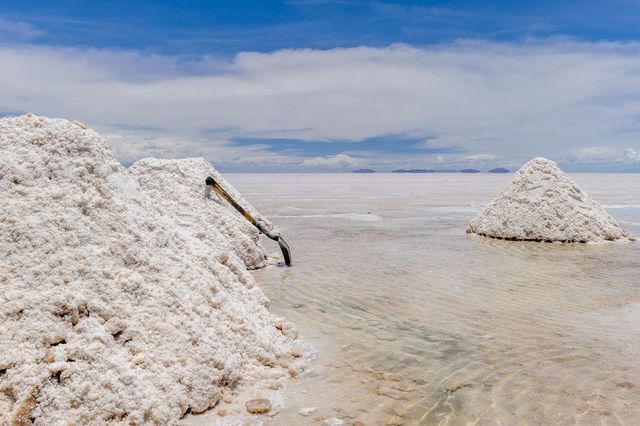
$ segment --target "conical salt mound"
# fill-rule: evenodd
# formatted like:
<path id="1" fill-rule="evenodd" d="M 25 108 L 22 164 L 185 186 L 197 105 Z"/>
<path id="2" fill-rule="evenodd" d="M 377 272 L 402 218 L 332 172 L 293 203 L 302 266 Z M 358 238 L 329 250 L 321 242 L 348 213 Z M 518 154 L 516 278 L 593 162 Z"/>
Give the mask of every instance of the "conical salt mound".
<path id="1" fill-rule="evenodd" d="M 523 166 L 516 174 L 509 186 L 489 204 L 487 208 L 469 224 L 467 232 L 495 238 L 515 240 L 578 242 L 611 241 L 625 238 L 634 239 L 632 235 L 624 231 L 613 218 L 552 161 L 544 158 L 534 158 Z"/>

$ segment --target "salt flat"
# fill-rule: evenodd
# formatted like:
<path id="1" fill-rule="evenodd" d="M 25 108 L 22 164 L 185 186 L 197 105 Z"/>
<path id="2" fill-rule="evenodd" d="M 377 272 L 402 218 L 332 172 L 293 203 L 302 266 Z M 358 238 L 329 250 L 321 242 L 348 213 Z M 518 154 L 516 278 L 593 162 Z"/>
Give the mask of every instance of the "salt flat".
<path id="1" fill-rule="evenodd" d="M 502 241 L 464 234 L 468 222 L 508 183 L 511 175 L 393 175 L 309 174 L 255 175 L 230 174 L 227 178 L 247 199 L 282 228 L 293 251 L 294 268 L 271 267 L 253 273 L 271 301 L 271 310 L 295 323 L 307 341 L 320 351 L 312 371 L 291 381 L 282 393 L 285 407 L 266 424 L 309 424 L 324 419 L 360 420 L 368 424 L 602 424 L 635 424 L 640 416 L 640 366 L 637 361 L 640 350 L 640 247 L 639 243 L 563 244 Z M 570 175 L 627 230 L 640 235 L 640 174 L 574 174 Z M 302 406 L 318 408 L 309 418 L 297 413 Z M 277 246 L 271 246 L 276 263 Z"/>

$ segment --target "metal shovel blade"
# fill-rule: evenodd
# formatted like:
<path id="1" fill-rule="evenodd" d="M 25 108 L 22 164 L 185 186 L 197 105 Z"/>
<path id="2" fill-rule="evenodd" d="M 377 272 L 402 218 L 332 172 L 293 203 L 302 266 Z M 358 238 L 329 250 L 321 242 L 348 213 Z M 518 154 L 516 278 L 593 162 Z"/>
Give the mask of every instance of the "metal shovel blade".
<path id="1" fill-rule="evenodd" d="M 272 233 L 264 229 L 262 225 L 252 217 L 252 215 L 241 206 L 217 183 L 213 177 L 207 177 L 205 183 L 230 204 L 262 233 L 266 235 L 270 238 L 278 242 L 284 257 L 285 263 L 287 266 L 291 266 L 291 253 L 288 244 L 277 234 Z"/>
<path id="2" fill-rule="evenodd" d="M 281 249 L 284 259 L 285 263 L 287 266 L 291 266 L 291 256 L 290 249 L 288 245 L 280 235 L 277 239 L 277 241 Z"/>

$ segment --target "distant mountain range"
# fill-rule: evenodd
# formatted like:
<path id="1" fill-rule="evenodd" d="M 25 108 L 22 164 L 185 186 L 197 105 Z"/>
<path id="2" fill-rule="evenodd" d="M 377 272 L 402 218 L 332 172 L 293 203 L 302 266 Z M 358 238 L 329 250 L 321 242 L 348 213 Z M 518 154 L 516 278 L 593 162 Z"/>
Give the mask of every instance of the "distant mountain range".
<path id="1" fill-rule="evenodd" d="M 481 171 L 476 169 L 470 168 L 459 170 L 446 170 L 424 169 L 400 169 L 392 170 L 391 173 L 405 173 L 418 174 L 441 173 L 480 173 Z M 352 173 L 377 173 L 372 169 L 365 168 L 361 169 L 357 169 L 352 171 Z M 509 170 L 504 168 L 499 167 L 493 169 L 488 172 L 490 173 L 509 173 Z"/>
<path id="2" fill-rule="evenodd" d="M 422 169 L 398 169 L 396 170 L 392 170 L 392 173 L 478 173 L 481 171 L 474 169 L 450 170 L 444 170 Z"/>
<path id="3" fill-rule="evenodd" d="M 435 173 L 435 170 L 419 169 L 398 169 L 396 170 L 392 170 L 392 173 Z"/>

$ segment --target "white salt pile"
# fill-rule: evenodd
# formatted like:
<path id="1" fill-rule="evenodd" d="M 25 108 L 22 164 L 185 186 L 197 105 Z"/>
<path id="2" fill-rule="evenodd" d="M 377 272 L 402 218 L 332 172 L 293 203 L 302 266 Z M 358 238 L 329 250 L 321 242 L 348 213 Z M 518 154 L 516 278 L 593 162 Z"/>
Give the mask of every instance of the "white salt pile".
<path id="1" fill-rule="evenodd" d="M 534 158 L 523 166 L 516 174 L 509 186 L 489 204 L 485 210 L 470 222 L 467 232 L 502 239 L 543 241 L 578 242 L 611 241 L 625 238 L 634 239 L 632 235 L 621 229 L 617 222 L 570 178 L 567 174 L 560 170 L 555 162 L 544 158 Z"/>
<path id="2" fill-rule="evenodd" d="M 133 164 L 127 171 L 129 177 L 133 177 L 150 201 L 153 208 L 173 218 L 178 229 L 203 241 L 206 245 L 216 247 L 229 246 L 227 250 L 222 250 L 223 255 L 231 252 L 244 262 L 247 268 L 254 269 L 265 265 L 265 254 L 258 242 L 259 233 L 256 228 L 229 206 L 226 202 L 212 203 L 211 198 L 218 200 L 217 195 L 211 194 L 202 177 L 212 176 L 231 193 L 235 200 L 266 224 L 266 229 L 272 229 L 272 225 L 259 215 L 247 201 L 203 158 L 176 160 L 144 159 Z"/>
<path id="3" fill-rule="evenodd" d="M 277 359 L 300 350 L 300 342 L 281 320 L 267 311 L 267 300 L 246 269 L 262 266 L 266 260 L 255 229 L 231 208 L 206 192 L 204 182 L 208 174 L 222 180 L 205 160 L 142 160 L 127 171 L 113 158 L 98 135 L 81 124 L 29 115 L 0 120 L 0 424 L 161 424 L 173 423 L 187 412 L 200 412 L 215 405 L 225 388 L 240 380 L 283 377 L 289 374 Z"/>

